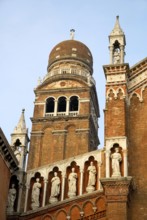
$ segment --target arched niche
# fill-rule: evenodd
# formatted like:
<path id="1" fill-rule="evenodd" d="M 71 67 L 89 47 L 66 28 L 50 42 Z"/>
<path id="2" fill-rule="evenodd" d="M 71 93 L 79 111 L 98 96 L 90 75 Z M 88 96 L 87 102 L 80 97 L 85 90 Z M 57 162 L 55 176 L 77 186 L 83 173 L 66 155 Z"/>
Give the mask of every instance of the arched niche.
<path id="1" fill-rule="evenodd" d="M 36 181 L 36 179 L 39 179 L 39 183 L 41 183 L 40 193 L 39 198 L 39 202 L 40 206 L 39 207 L 43 206 L 42 205 L 43 197 L 43 191 L 44 185 L 43 178 L 39 172 L 36 172 L 34 176 L 34 177 L 31 178 L 30 182 L 30 186 L 28 199 L 28 203 L 27 203 L 28 205 L 27 210 L 32 210 L 31 203 L 32 205 L 32 192 L 33 186 Z"/>
<path id="2" fill-rule="evenodd" d="M 95 176 L 96 180 L 95 185 L 95 191 L 97 189 L 98 185 L 97 179 L 98 171 L 97 166 L 97 162 L 94 157 L 95 156 L 90 156 L 88 160 L 88 161 L 85 162 L 84 167 L 84 175 L 83 188 L 83 192 L 86 193 L 87 193 L 86 190 L 87 185 L 88 187 L 89 175 L 89 170 L 88 169 L 91 164 L 92 161 L 93 165 L 94 167 L 95 165 L 96 170 L 96 175 Z"/>
<path id="3" fill-rule="evenodd" d="M 55 217 L 56 220 L 67 220 L 67 214 L 65 210 L 60 210 L 56 212 Z"/>
<path id="4" fill-rule="evenodd" d="M 66 173 L 66 177 L 67 175 L 65 186 L 65 198 L 69 198 L 68 194 L 69 188 L 69 176 L 72 171 L 72 168 L 74 168 L 74 171 L 77 175 L 76 183 L 76 187 L 77 191 L 76 190 L 76 195 L 79 195 L 80 185 L 80 172 L 79 165 L 78 167 L 75 161 L 72 161 L 68 167 L 67 166 Z"/>
<path id="5" fill-rule="evenodd" d="M 18 196 L 19 192 L 19 181 L 16 175 L 15 175 L 11 176 L 11 177 L 9 185 L 9 189 L 13 188 L 12 187 L 13 184 L 13 186 L 16 190 L 16 198 L 14 202 L 14 211 L 17 211 L 18 198 L 19 194 Z M 8 193 L 9 195 L 9 192 Z"/>
<path id="6" fill-rule="evenodd" d="M 51 194 L 52 180 L 52 179 L 55 175 L 56 172 L 58 177 L 59 177 L 60 181 L 60 190 L 59 188 L 60 192 L 60 193 L 58 197 L 57 198 L 59 202 L 61 200 L 61 196 L 62 182 L 62 178 L 61 171 L 58 170 L 60 169 L 56 166 L 51 170 L 53 171 L 49 172 L 48 177 L 48 184 L 46 198 L 46 204 L 50 203 L 49 202 L 49 201 Z"/>
<path id="7" fill-rule="evenodd" d="M 82 210 L 84 213 L 84 217 L 91 215 L 95 214 L 94 213 L 94 212 L 93 208 L 94 206 L 92 202 L 92 201 L 88 200 L 90 201 L 86 201 L 83 205 Z"/>
<path id="8" fill-rule="evenodd" d="M 106 210 L 106 198 L 105 197 L 101 197 L 100 195 L 100 197 L 96 199 L 95 204 L 96 209 L 97 207 L 97 212 L 103 211 Z"/>
<path id="9" fill-rule="evenodd" d="M 118 151 L 121 155 L 121 160 L 119 164 L 120 166 L 120 170 L 121 176 L 124 176 L 124 168 L 123 170 L 124 165 L 124 161 L 122 147 L 119 147 L 121 146 L 117 143 L 114 143 L 112 148 L 110 150 L 110 177 L 111 177 L 113 173 L 112 168 L 112 161 L 111 157 L 114 152 L 115 154 L 115 149 L 118 148 Z"/>
<path id="10" fill-rule="evenodd" d="M 70 216 L 70 220 L 80 219 L 80 217 L 81 207 L 77 204 L 73 205 L 70 209 L 70 213 L 69 211 Z"/>

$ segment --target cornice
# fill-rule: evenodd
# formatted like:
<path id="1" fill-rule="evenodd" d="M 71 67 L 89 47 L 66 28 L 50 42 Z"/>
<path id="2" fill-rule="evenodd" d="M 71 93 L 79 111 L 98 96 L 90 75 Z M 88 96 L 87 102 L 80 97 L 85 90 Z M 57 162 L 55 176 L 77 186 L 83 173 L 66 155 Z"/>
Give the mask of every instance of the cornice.
<path id="1" fill-rule="evenodd" d="M 18 168 L 18 162 L 14 155 L 12 150 L 9 145 L 9 143 L 8 143 L 6 138 L 1 128 L 0 129 L 0 154 L 8 167 L 10 170 L 10 172 L 13 172 L 17 170 Z"/>

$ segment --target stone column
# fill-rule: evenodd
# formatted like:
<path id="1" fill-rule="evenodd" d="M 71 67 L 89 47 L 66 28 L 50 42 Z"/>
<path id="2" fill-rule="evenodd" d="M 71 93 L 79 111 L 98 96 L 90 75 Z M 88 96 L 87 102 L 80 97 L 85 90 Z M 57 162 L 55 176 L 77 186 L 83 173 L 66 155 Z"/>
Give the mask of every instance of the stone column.
<path id="1" fill-rule="evenodd" d="M 120 46 L 121 59 L 120 62 L 123 63 L 124 63 L 124 46 Z"/>
<path id="2" fill-rule="evenodd" d="M 101 182 L 104 189 L 104 193 L 106 197 L 107 203 L 107 219 L 112 220 L 127 220 L 127 208 L 128 196 L 132 183 L 132 177 L 122 177 L 120 178 L 109 178 L 101 179 Z"/>
<path id="3" fill-rule="evenodd" d="M 80 189 L 79 194 L 82 195 L 83 193 L 83 177 L 84 171 L 82 167 L 80 170 Z"/>
<path id="4" fill-rule="evenodd" d="M 54 110 L 54 116 L 57 116 L 57 107 L 58 109 L 57 103 L 58 105 L 57 100 L 55 100 L 54 103 L 55 103 Z"/>
<path id="5" fill-rule="evenodd" d="M 21 196 L 22 198 L 22 192 L 23 186 L 21 182 L 19 185 L 18 198 L 17 208 L 17 212 L 20 212 L 21 198 L 22 200 Z"/>
<path id="6" fill-rule="evenodd" d="M 110 64 L 113 64 L 113 47 L 111 46 L 109 46 L 110 54 Z"/>
<path id="7" fill-rule="evenodd" d="M 105 154 L 106 152 L 106 177 L 109 178 L 110 176 L 110 150 L 106 150 Z"/>
<path id="8" fill-rule="evenodd" d="M 100 177 L 101 179 L 101 168 L 102 162 L 98 162 L 98 189 L 99 191 L 102 187 L 101 186 Z"/>
<path id="9" fill-rule="evenodd" d="M 28 198 L 28 194 L 30 187 L 30 185 L 28 184 L 26 184 L 26 192 L 25 199 L 24 212 L 28 211 L 27 210 L 27 204 Z"/>
<path id="10" fill-rule="evenodd" d="M 63 201 L 64 200 L 64 196 L 65 184 L 66 172 L 62 172 L 62 182 L 61 195 L 61 201 Z"/>
<path id="11" fill-rule="evenodd" d="M 124 177 L 127 177 L 128 175 L 128 164 L 127 153 L 127 149 L 125 150 L 123 150 L 124 162 Z"/>
<path id="12" fill-rule="evenodd" d="M 45 177 L 44 179 L 44 185 L 43 196 L 42 207 L 46 206 L 45 205 L 46 197 L 47 185 L 48 181 Z"/>
<path id="13" fill-rule="evenodd" d="M 69 115 L 69 103 L 70 101 L 67 97 L 66 102 L 66 115 Z"/>

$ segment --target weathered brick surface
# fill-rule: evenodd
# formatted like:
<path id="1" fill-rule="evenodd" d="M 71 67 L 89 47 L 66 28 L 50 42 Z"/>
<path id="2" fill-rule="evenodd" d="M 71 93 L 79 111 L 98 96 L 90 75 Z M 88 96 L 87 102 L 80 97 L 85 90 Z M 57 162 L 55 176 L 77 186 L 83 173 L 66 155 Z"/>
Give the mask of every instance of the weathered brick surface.
<path id="1" fill-rule="evenodd" d="M 128 150 L 129 162 L 129 175 L 134 176 L 135 183 L 136 185 L 136 189 L 133 194 L 132 197 L 129 210 L 129 220 L 147 219 L 147 183 L 147 171 L 146 173 L 147 165 L 147 88 L 146 88 L 143 93 L 143 102 L 140 102 L 137 96 L 135 94 L 132 98 L 130 103 L 129 112 L 128 123 L 129 129 L 128 127 L 129 133 L 129 146 Z"/>
<path id="2" fill-rule="evenodd" d="M 7 199 L 9 186 L 10 176 L 10 171 L 6 165 L 3 158 L 2 158 L 0 154 L 0 174 L 1 178 L 0 183 L 0 218 L 1 220 L 5 220 L 6 218 L 6 211 Z"/>

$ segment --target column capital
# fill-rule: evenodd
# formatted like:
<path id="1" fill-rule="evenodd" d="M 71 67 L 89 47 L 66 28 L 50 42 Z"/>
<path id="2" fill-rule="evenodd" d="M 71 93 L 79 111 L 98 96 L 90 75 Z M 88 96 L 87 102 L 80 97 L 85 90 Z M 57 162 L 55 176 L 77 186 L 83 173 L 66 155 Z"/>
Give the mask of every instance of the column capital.
<path id="1" fill-rule="evenodd" d="M 104 192 L 107 198 L 107 201 L 110 202 L 120 201 L 121 202 L 127 202 L 128 196 L 132 183 L 132 177 L 121 177 L 119 178 L 106 178 L 100 179 L 102 185 L 104 189 Z"/>

